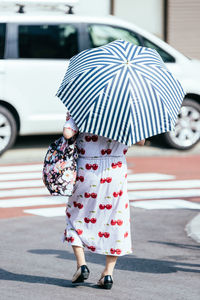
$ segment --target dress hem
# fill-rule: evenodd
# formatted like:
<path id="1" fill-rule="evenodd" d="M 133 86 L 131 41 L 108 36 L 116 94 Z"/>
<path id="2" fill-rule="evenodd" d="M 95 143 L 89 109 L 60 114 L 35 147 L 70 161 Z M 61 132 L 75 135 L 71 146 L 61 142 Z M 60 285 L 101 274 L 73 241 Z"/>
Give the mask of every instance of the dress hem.
<path id="1" fill-rule="evenodd" d="M 112 254 L 108 251 L 105 250 L 101 251 L 103 250 L 98 250 L 92 251 L 91 249 L 87 248 L 88 247 L 83 245 L 72 243 L 70 241 L 70 245 L 66 240 L 63 240 L 63 243 L 67 242 L 68 245 L 82 247 L 83 249 L 93 253 L 105 255 L 115 256 L 117 257 L 126 255 L 134 253 L 133 252 L 133 250 L 127 250 L 126 249 L 126 253 L 124 253 L 125 251 L 124 251 L 120 254 L 114 255 L 116 254 Z"/>

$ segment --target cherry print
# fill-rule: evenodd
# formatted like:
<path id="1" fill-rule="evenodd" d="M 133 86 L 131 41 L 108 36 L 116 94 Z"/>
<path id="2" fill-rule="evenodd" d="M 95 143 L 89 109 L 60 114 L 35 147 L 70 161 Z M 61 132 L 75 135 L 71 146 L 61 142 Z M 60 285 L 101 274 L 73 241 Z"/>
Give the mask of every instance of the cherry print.
<path id="1" fill-rule="evenodd" d="M 123 192 L 121 189 L 119 192 L 119 196 L 122 196 Z"/>
<path id="2" fill-rule="evenodd" d="M 106 179 L 101 178 L 100 181 L 100 183 L 105 183 Z"/>
<path id="3" fill-rule="evenodd" d="M 82 183 L 84 181 L 84 177 L 82 176 L 80 176 L 79 179 Z"/>
<path id="4" fill-rule="evenodd" d="M 99 206 L 100 209 L 105 209 L 105 205 L 101 204 Z"/>
<path id="5" fill-rule="evenodd" d="M 94 246 L 90 246 L 89 249 L 94 252 L 96 249 Z"/>
<path id="6" fill-rule="evenodd" d="M 69 219 L 71 216 L 71 215 L 68 211 L 66 214 L 68 217 Z"/>
<path id="7" fill-rule="evenodd" d="M 93 168 L 95 171 L 98 167 L 98 165 L 97 164 L 93 164 Z"/>
<path id="8" fill-rule="evenodd" d="M 125 208 L 128 208 L 128 203 L 126 203 L 125 206 Z"/>
<path id="9" fill-rule="evenodd" d="M 127 178 L 127 172 L 125 175 L 125 178 Z"/>
<path id="10" fill-rule="evenodd" d="M 112 224 L 113 226 L 117 224 L 117 225 L 121 226 L 123 224 L 123 220 L 117 219 L 119 220 L 113 220 L 112 218 L 111 222 L 111 226 Z"/>
<path id="11" fill-rule="evenodd" d="M 89 170 L 90 168 L 91 170 L 91 164 L 86 163 L 88 164 L 84 165 L 87 167 L 85 168 Z"/>
<path id="12" fill-rule="evenodd" d="M 112 178 L 111 177 L 108 177 L 104 180 L 107 181 L 109 184 L 112 180 Z"/>
<path id="13" fill-rule="evenodd" d="M 86 217 L 85 216 L 84 221 L 87 223 L 91 222 L 92 223 L 96 223 L 96 218 L 94 218 L 90 219 Z"/>
<path id="14" fill-rule="evenodd" d="M 123 220 L 118 219 L 117 222 L 117 223 L 120 227 L 123 223 Z"/>
<path id="15" fill-rule="evenodd" d="M 92 198 L 96 198 L 97 196 L 97 194 L 95 193 L 91 193 L 91 194 L 87 192 L 86 191 L 84 195 L 87 199 L 88 198 L 91 196 Z"/>
<path id="16" fill-rule="evenodd" d="M 115 191 L 113 194 L 114 197 L 117 197 L 118 195 L 117 191 L 116 193 Z"/>
<path id="17" fill-rule="evenodd" d="M 110 234 L 111 233 L 105 232 L 104 231 L 104 236 L 105 238 L 109 238 Z"/>
<path id="18" fill-rule="evenodd" d="M 65 239 L 69 242 L 73 242 L 74 240 L 74 238 L 72 237 L 70 237 Z"/>
<path id="19" fill-rule="evenodd" d="M 107 149 L 107 154 L 111 154 L 112 150 L 113 149 Z"/>
<path id="20" fill-rule="evenodd" d="M 125 232 L 124 234 L 124 238 L 126 238 L 128 236 L 128 232 Z"/>
<path id="21" fill-rule="evenodd" d="M 77 205 L 79 209 L 82 209 L 83 208 L 83 204 L 79 203 Z"/>
<path id="22" fill-rule="evenodd" d="M 125 155 L 127 153 L 127 149 L 124 149 L 123 152 Z"/>
<path id="23" fill-rule="evenodd" d="M 120 167 L 122 166 L 122 162 L 120 161 L 117 163 L 119 168 Z"/>
<path id="24" fill-rule="evenodd" d="M 91 197 L 94 198 L 98 197 L 97 196 L 97 194 L 95 193 L 91 193 Z"/>
<path id="25" fill-rule="evenodd" d="M 102 156 L 103 155 L 106 153 L 106 149 L 102 149 L 101 152 Z"/>
<path id="26" fill-rule="evenodd" d="M 113 163 L 112 162 L 112 166 L 111 164 L 112 168 L 116 168 L 117 166 L 117 164 Z"/>
<path id="27" fill-rule="evenodd" d="M 98 136 L 97 135 L 93 135 L 92 137 L 92 141 L 95 142 L 98 140 Z"/>
<path id="28" fill-rule="evenodd" d="M 91 222 L 90 221 L 90 219 L 86 217 L 85 216 L 84 221 L 87 223 Z"/>
<path id="29" fill-rule="evenodd" d="M 91 223 L 96 223 L 96 218 L 93 218 L 89 221 L 91 221 Z"/>
<path id="30" fill-rule="evenodd" d="M 96 142 L 98 140 L 98 136 L 97 135 L 93 135 L 91 136 L 85 136 L 85 140 L 88 142 L 90 142 L 92 140 L 94 142 Z"/>
<path id="31" fill-rule="evenodd" d="M 75 231 L 79 234 L 77 235 L 80 235 L 84 232 L 82 231 L 84 230 L 78 229 Z"/>
<path id="32" fill-rule="evenodd" d="M 73 201 L 74 207 L 79 207 L 77 208 L 82 209 L 83 208 L 83 204 L 79 203 L 75 201 Z"/>
<path id="33" fill-rule="evenodd" d="M 111 204 L 107 204 L 106 207 L 109 211 L 112 207 L 112 205 Z"/>
<path id="34" fill-rule="evenodd" d="M 104 232 L 100 232 L 98 233 L 99 237 L 103 237 L 104 235 L 105 238 L 109 238 L 110 234 L 111 233 L 106 232 L 102 233 Z"/>
<path id="35" fill-rule="evenodd" d="M 85 164 L 86 169 L 90 170 L 89 169 L 93 168 L 93 170 L 94 170 L 98 169 L 98 165 L 97 164 L 93 164 L 93 165 L 87 163 L 86 166 Z"/>
<path id="36" fill-rule="evenodd" d="M 120 255 L 121 253 L 121 249 L 116 249 L 115 251 L 117 255 Z"/>
<path id="37" fill-rule="evenodd" d="M 85 136 L 85 140 L 88 142 L 91 141 L 91 137 L 89 136 Z"/>
<path id="38" fill-rule="evenodd" d="M 80 151 L 81 154 L 85 154 L 85 150 L 82 148 Z"/>
<path id="39" fill-rule="evenodd" d="M 111 254 L 114 254 L 115 253 L 115 249 L 111 248 L 110 250 Z"/>
<path id="40" fill-rule="evenodd" d="M 111 225 L 114 225 L 112 226 L 116 225 L 117 221 L 115 220 L 111 220 Z"/>
<path id="41" fill-rule="evenodd" d="M 111 248 L 110 250 L 111 254 L 117 253 L 115 254 L 119 255 L 121 254 L 121 249 L 115 249 Z"/>

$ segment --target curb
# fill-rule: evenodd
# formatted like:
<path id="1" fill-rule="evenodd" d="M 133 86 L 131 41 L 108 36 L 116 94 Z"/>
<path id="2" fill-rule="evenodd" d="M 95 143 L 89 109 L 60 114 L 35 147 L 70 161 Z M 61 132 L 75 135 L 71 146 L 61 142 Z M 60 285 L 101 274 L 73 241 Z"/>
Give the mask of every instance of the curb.
<path id="1" fill-rule="evenodd" d="M 186 225 L 185 230 L 186 231 L 188 236 L 195 240 L 196 242 L 200 243 L 200 213 L 197 215 Z"/>

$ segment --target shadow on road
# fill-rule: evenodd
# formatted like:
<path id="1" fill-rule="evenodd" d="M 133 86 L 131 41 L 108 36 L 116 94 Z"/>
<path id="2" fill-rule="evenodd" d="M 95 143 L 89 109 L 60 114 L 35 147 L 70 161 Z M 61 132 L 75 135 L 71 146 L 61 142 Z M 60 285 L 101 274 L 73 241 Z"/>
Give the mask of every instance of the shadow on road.
<path id="1" fill-rule="evenodd" d="M 156 274 L 171 273 L 175 273 L 179 271 L 185 272 L 189 272 L 200 273 L 200 264 L 194 264 L 178 262 L 177 260 L 173 261 L 151 259 L 141 258 L 137 258 L 132 255 L 121 256 L 117 261 L 115 269 L 137 272 L 150 273 Z M 74 254 L 70 252 L 66 251 L 59 250 L 43 249 L 34 250 L 29 250 L 30 254 L 31 253 L 42 255 L 56 255 L 57 258 L 70 260 L 74 260 Z M 93 253 L 91 254 L 86 252 L 85 254 L 87 262 L 97 264 L 104 265 L 105 261 L 105 256 Z M 196 247 L 200 249 L 200 246 L 196 246 Z"/>

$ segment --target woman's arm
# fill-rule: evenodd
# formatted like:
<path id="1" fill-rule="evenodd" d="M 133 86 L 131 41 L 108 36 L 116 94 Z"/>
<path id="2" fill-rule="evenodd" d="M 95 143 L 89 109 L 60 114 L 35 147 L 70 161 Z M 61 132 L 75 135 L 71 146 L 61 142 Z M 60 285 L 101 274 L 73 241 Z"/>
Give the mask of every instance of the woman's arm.
<path id="1" fill-rule="evenodd" d="M 67 111 L 66 120 L 66 121 L 63 128 L 63 136 L 67 139 L 71 138 L 72 137 L 78 132 L 78 128 L 74 121 L 70 115 L 69 111 L 68 113 Z"/>
<path id="2" fill-rule="evenodd" d="M 63 137 L 64 135 L 65 139 L 68 139 L 75 135 L 77 132 L 78 131 L 73 131 L 73 130 L 69 128 L 65 128 L 64 126 L 63 131 Z"/>

